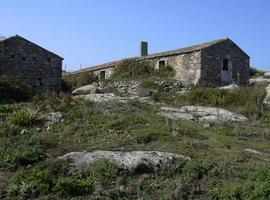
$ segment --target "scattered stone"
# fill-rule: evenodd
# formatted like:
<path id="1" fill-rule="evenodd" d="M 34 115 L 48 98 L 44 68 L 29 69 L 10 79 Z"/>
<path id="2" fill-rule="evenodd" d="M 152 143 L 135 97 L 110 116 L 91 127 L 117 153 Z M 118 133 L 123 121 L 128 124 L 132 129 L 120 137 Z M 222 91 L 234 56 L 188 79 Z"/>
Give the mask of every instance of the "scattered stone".
<path id="1" fill-rule="evenodd" d="M 210 128 L 212 126 L 208 123 L 206 123 L 202 126 L 205 128 Z"/>
<path id="2" fill-rule="evenodd" d="M 36 131 L 39 132 L 43 129 L 40 128 L 36 128 Z"/>
<path id="3" fill-rule="evenodd" d="M 28 132 L 26 129 L 22 129 L 20 133 L 21 134 L 27 134 Z"/>
<path id="4" fill-rule="evenodd" d="M 130 152 L 114 151 L 94 151 L 92 152 L 72 152 L 64 155 L 59 159 L 67 159 L 71 160 L 75 168 L 79 168 L 83 166 L 89 166 L 95 162 L 95 161 L 103 159 L 107 159 L 112 162 L 118 165 L 120 169 L 130 172 L 139 174 L 156 172 L 161 169 L 165 167 L 170 163 L 179 160 L 191 161 L 192 160 L 188 157 L 178 154 L 154 151 L 134 151 Z"/>
<path id="5" fill-rule="evenodd" d="M 76 100 L 79 99 L 90 100 L 88 101 L 99 102 L 104 102 L 113 101 L 124 102 L 122 103 L 126 102 L 126 98 L 118 96 L 114 95 L 116 94 L 110 93 L 107 93 L 103 94 L 91 94 L 83 95 L 79 95 L 72 97 Z"/>
<path id="6" fill-rule="evenodd" d="M 178 108 L 166 107 L 162 107 L 161 110 L 158 114 L 166 118 L 176 120 L 180 119 L 185 120 L 199 121 L 206 122 L 216 122 L 220 121 L 227 122 L 242 122 L 247 120 L 247 118 L 241 115 L 236 114 L 224 109 L 218 108 L 199 106 L 184 106 L 179 109 Z"/>
<path id="7" fill-rule="evenodd" d="M 256 155 L 261 156 L 259 155 L 263 155 L 263 153 L 259 151 L 252 149 L 245 149 L 246 152 Z"/>
<path id="8" fill-rule="evenodd" d="M 98 85 L 94 83 L 92 84 L 83 86 L 74 90 L 72 93 L 73 95 L 88 94 L 92 94 L 96 93 L 98 89 Z"/>
<path id="9" fill-rule="evenodd" d="M 263 101 L 263 105 L 264 104 L 268 106 L 270 106 L 270 83 L 266 88 L 266 95 Z"/>
<path id="10" fill-rule="evenodd" d="M 59 111 L 57 112 L 52 112 L 48 114 L 47 113 L 46 120 L 47 121 L 46 124 L 47 126 L 52 125 L 56 123 L 61 121 L 63 117 L 62 113 Z"/>
<path id="11" fill-rule="evenodd" d="M 234 90 L 239 88 L 240 87 L 236 84 L 232 84 L 230 85 L 225 86 L 219 88 L 221 89 L 226 90 Z"/>

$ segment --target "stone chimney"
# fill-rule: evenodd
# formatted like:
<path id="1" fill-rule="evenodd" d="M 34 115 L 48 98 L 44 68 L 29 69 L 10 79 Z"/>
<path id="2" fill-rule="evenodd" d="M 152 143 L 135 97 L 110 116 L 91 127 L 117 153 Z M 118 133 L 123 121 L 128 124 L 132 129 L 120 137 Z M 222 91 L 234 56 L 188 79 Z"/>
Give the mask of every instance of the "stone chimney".
<path id="1" fill-rule="evenodd" d="M 148 43 L 144 41 L 142 41 L 140 47 L 140 52 L 141 58 L 143 56 L 147 56 L 148 54 Z"/>

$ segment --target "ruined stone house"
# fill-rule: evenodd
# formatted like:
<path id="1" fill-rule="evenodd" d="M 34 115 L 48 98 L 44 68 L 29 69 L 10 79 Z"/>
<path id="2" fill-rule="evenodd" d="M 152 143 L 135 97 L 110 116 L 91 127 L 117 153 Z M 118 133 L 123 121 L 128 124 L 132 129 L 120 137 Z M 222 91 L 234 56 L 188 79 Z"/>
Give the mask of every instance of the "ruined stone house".
<path id="1" fill-rule="evenodd" d="M 0 40 L 0 74 L 1 78 L 11 79 L 19 79 L 24 81 L 29 84 L 33 87 L 40 91 L 53 90 L 59 90 L 61 87 L 61 82 L 62 64 L 63 58 L 18 35 L 10 37 Z"/>
<path id="2" fill-rule="evenodd" d="M 225 38 L 197 45 L 164 52 L 152 54 L 148 55 L 148 46 L 147 42 L 142 42 L 140 50 L 141 54 L 139 57 L 134 57 L 129 59 L 146 60 L 153 62 L 156 70 L 158 70 L 169 65 L 174 68 L 176 72 L 175 79 L 181 81 L 191 83 L 202 86 L 221 86 L 233 83 L 241 85 L 247 85 L 249 81 L 249 56 L 229 38 Z M 109 78 L 115 68 L 121 61 L 111 62 L 96 66 L 89 67 L 84 69 L 73 72 L 73 73 L 92 72 L 98 75 L 100 79 Z"/>

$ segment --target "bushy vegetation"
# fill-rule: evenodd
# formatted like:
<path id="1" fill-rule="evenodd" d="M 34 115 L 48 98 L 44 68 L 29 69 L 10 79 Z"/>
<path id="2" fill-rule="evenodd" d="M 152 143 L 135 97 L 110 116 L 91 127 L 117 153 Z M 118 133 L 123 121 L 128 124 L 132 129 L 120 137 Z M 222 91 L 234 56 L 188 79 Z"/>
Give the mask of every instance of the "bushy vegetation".
<path id="1" fill-rule="evenodd" d="M 159 70 L 155 69 L 154 63 L 150 61 L 141 61 L 129 59 L 126 59 L 121 62 L 114 71 L 112 75 L 111 79 L 141 79 L 141 80 L 150 78 L 155 79 L 161 78 L 165 79 L 172 78 L 175 74 L 175 73 L 174 69 L 170 66 L 165 66 L 164 68 L 160 69 Z"/>
<path id="2" fill-rule="evenodd" d="M 265 72 L 257 69 L 253 67 L 250 67 L 249 73 L 252 78 L 254 78 L 258 77 L 263 76 Z"/>
<path id="3" fill-rule="evenodd" d="M 264 116 L 264 111 L 265 109 L 262 102 L 265 96 L 265 89 L 266 85 L 264 84 L 259 85 L 247 87 L 236 89 L 232 91 L 224 90 L 217 88 L 212 88 L 192 87 L 190 91 L 189 91 L 183 95 L 173 96 L 166 93 L 158 93 L 154 94 L 153 98 L 157 101 L 161 101 L 165 102 L 169 104 L 180 105 L 193 105 L 210 106 L 224 108 L 240 113 L 252 118 L 252 117 L 259 118 Z"/>
<path id="4" fill-rule="evenodd" d="M 18 111 L 11 116 L 10 121 L 12 124 L 18 126 L 23 127 L 27 127 L 33 125 L 37 120 L 37 111 L 33 110 L 29 109 L 31 108 L 27 108 Z"/>
<path id="5" fill-rule="evenodd" d="M 62 87 L 63 91 L 68 92 L 69 92 L 74 89 L 82 86 L 90 84 L 98 80 L 98 76 L 91 72 L 83 72 L 76 74 L 72 74 L 64 76 L 62 84 Z"/>
<path id="6" fill-rule="evenodd" d="M 11 102 L 18 101 L 26 101 L 31 99 L 31 98 L 35 93 L 35 92 L 31 86 L 30 86 L 20 79 L 15 77 L 13 78 L 9 77 L 9 78 L 0 76 L 0 102 L 7 101 L 13 101 Z"/>

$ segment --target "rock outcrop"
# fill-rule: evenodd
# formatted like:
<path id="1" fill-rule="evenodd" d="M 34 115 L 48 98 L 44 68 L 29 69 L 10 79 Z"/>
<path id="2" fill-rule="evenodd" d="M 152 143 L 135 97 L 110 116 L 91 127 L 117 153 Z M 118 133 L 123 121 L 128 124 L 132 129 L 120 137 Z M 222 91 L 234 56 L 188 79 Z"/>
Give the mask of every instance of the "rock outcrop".
<path id="1" fill-rule="evenodd" d="M 220 88 L 220 89 L 227 90 L 232 90 L 237 89 L 240 87 L 236 84 L 230 84 L 232 85 L 228 85 L 221 87 Z"/>
<path id="2" fill-rule="evenodd" d="M 98 86 L 97 84 L 89 84 L 91 85 L 86 85 L 78 88 L 73 91 L 72 90 L 72 94 L 76 95 L 85 94 L 93 94 L 97 92 Z"/>
<path id="3" fill-rule="evenodd" d="M 102 159 L 106 159 L 118 165 L 120 169 L 133 173 L 150 173 L 159 171 L 161 169 L 166 167 L 169 163 L 177 161 L 190 161 L 190 158 L 182 155 L 172 153 L 153 151 L 134 151 L 130 152 L 110 151 L 95 151 L 91 152 L 72 152 L 64 155 L 59 159 L 69 159 L 72 163 L 75 168 L 79 168 L 83 166 L 89 166 L 95 162 Z"/>
<path id="4" fill-rule="evenodd" d="M 179 109 L 178 108 L 166 107 L 162 107 L 160 112 L 158 114 L 166 118 L 176 120 L 180 119 L 185 120 L 189 120 L 203 122 L 216 122 L 220 121 L 227 122 L 242 122 L 247 120 L 247 118 L 241 115 L 236 114 L 224 109 L 211 107 L 197 106 L 184 106 Z"/>

